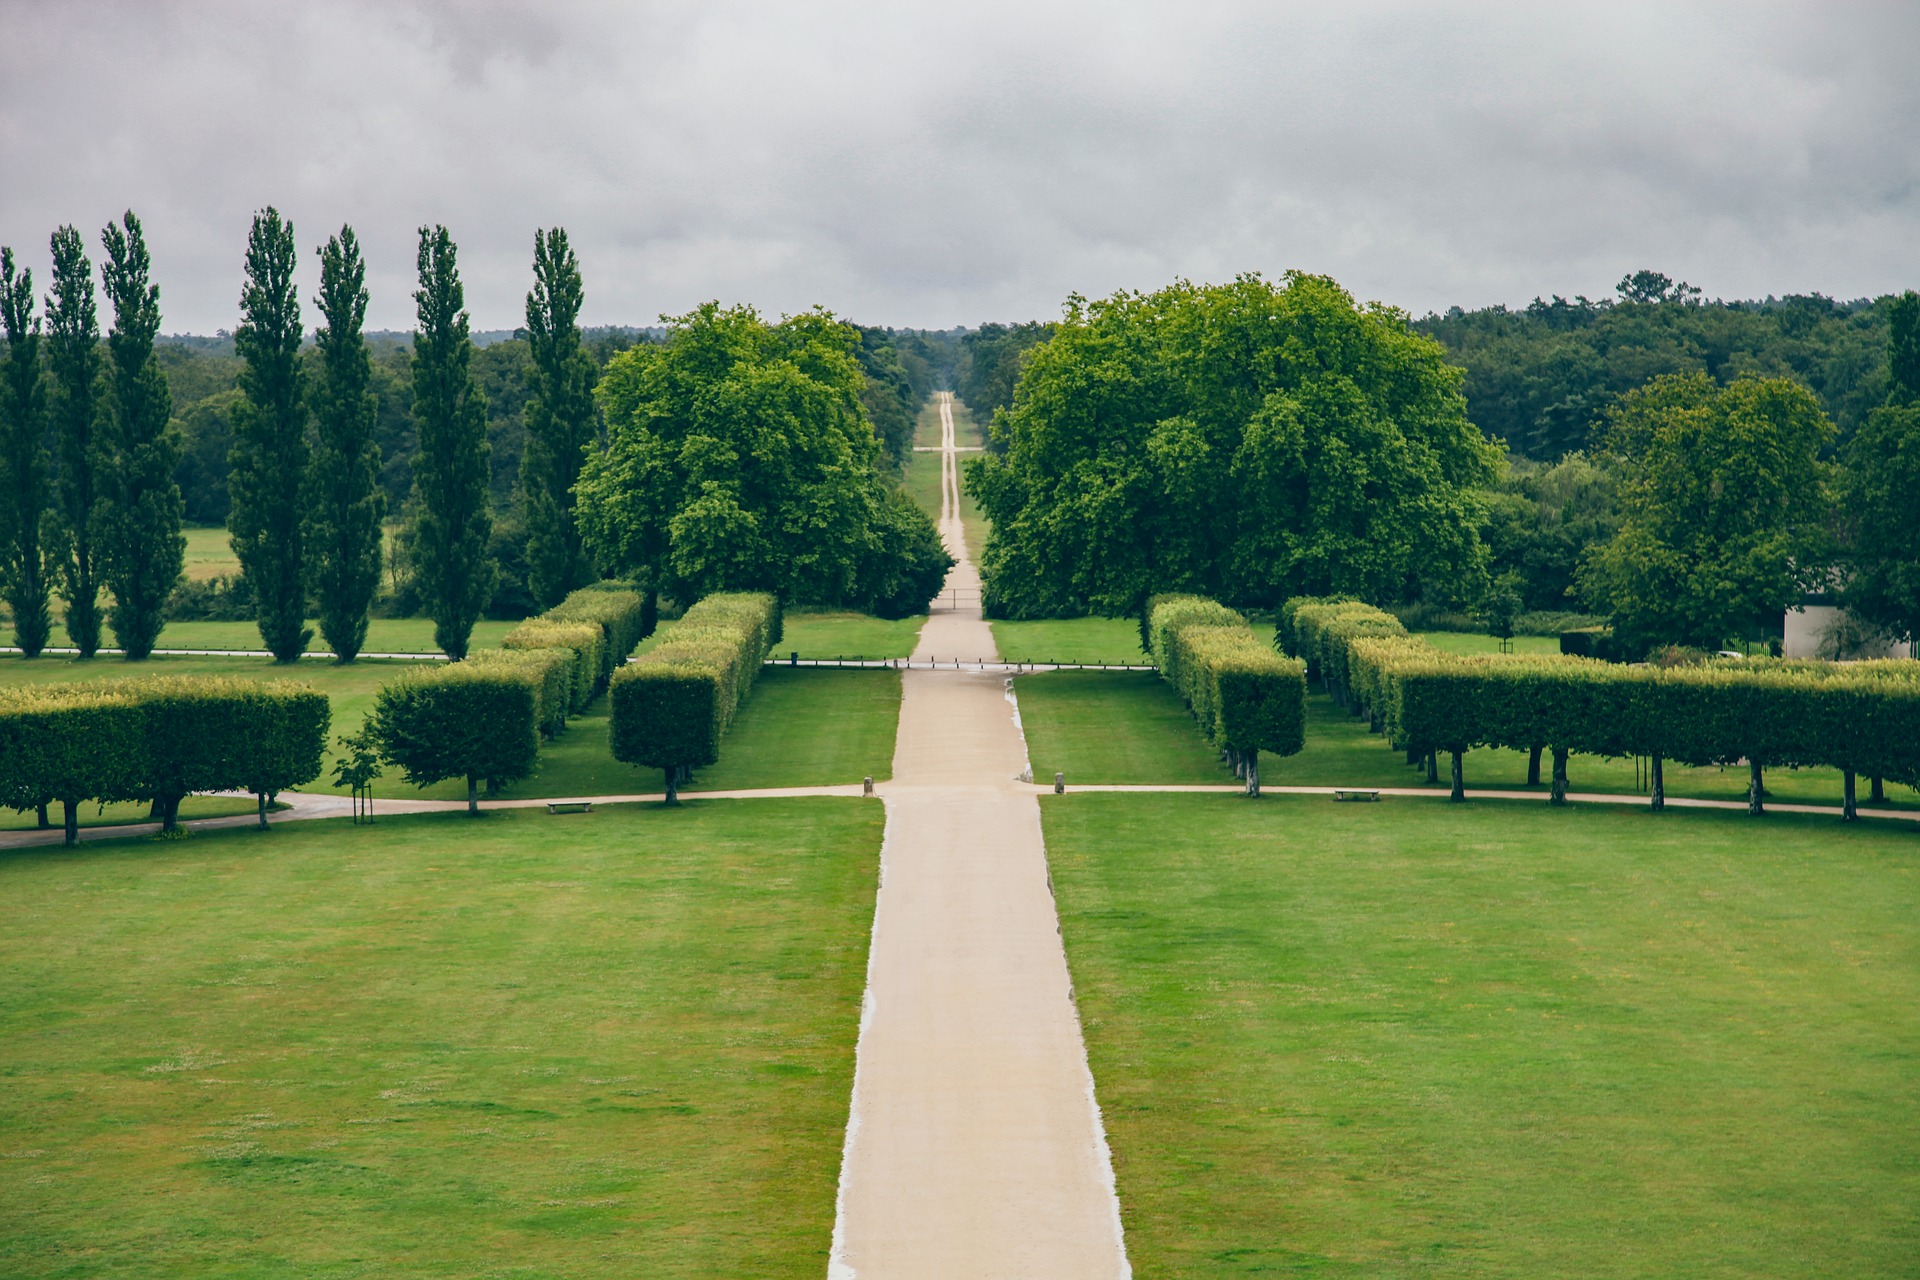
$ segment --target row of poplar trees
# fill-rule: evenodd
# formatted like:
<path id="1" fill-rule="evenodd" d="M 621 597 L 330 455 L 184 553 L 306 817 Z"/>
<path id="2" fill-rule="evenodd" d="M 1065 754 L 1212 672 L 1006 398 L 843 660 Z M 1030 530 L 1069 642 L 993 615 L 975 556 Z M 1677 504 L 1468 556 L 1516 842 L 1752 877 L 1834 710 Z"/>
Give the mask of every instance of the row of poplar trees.
<path id="1" fill-rule="evenodd" d="M 9 353 L 0 394 L 0 566 L 21 649 L 35 656 L 49 640 L 51 590 L 58 582 L 70 638 L 84 658 L 98 650 L 100 586 L 112 593 L 111 625 L 127 658 L 147 657 L 164 623 L 164 602 L 181 575 L 184 547 L 166 383 L 152 355 L 160 315 L 138 221 L 131 213 L 103 236 L 109 258 L 101 273 L 117 316 L 106 349 L 115 376 L 103 380 L 89 264 L 79 237 L 69 226 L 54 235 L 54 281 L 44 324 L 33 313 L 32 281 L 5 250 L 0 300 Z M 230 479 L 232 545 L 255 600 L 262 641 L 279 661 L 296 660 L 312 638 L 306 606 L 315 599 L 321 633 L 338 660 L 351 661 L 362 649 L 380 576 L 385 509 L 364 318 L 368 299 L 360 247 L 350 226 L 322 245 L 315 360 L 301 360 L 303 331 L 293 226 L 271 206 L 255 217 L 249 237 L 236 349 L 243 362 Z M 494 589 L 486 403 L 470 372 L 472 345 L 454 244 L 444 225 L 419 230 L 414 353 L 415 482 L 414 569 L 440 648 L 459 660 Z M 536 232 L 535 283 L 526 304 L 532 362 L 523 465 L 530 587 L 543 604 L 556 602 L 594 576 L 574 523 L 572 489 L 594 427 L 593 366 L 579 335 L 582 278 L 564 229 Z"/>

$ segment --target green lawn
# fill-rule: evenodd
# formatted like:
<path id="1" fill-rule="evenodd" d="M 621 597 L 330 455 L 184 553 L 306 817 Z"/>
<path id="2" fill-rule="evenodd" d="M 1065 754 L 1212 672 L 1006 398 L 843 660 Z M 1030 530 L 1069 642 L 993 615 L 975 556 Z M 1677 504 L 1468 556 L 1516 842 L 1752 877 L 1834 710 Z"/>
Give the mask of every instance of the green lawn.
<path id="1" fill-rule="evenodd" d="M 1035 777 L 1044 779 L 1064 770 L 1070 783 L 1233 783 L 1231 775 L 1214 763 L 1195 724 L 1169 686 L 1154 673 L 1063 672 L 1017 677 L 1016 686 Z M 1426 787 L 1424 772 L 1367 730 L 1367 721 L 1344 714 L 1324 695 L 1309 696 L 1306 750 L 1293 757 L 1262 756 L 1261 778 L 1264 785 Z M 1739 801 L 1746 799 L 1747 775 L 1744 766 L 1692 768 L 1670 763 L 1664 769 L 1668 796 Z M 1765 775 L 1770 796 L 1779 801 L 1839 805 L 1842 783 L 1838 771 L 1827 769 L 1775 769 Z M 1569 781 L 1576 791 L 1643 795 L 1635 761 L 1574 755 L 1569 764 Z M 1469 788 L 1525 788 L 1527 753 L 1489 748 L 1466 752 L 1463 768 Z M 1912 788 L 1889 783 L 1886 790 L 1891 808 L 1920 808 L 1920 798 Z M 1446 790 L 1444 758 L 1434 790 Z M 1542 778 L 1551 778 L 1551 756 L 1542 759 Z M 1863 779 L 1859 794 L 1864 802 L 1868 790 Z"/>
<path id="2" fill-rule="evenodd" d="M 289 824 L 270 833 L 204 832 L 176 845 L 130 842 L 0 855 L 0 1147 L 8 1173 L 0 1199 L 0 1272 L 10 1277 L 612 1277 L 819 1276 L 825 1272 L 884 815 L 876 803 L 806 800 L 611 808 L 562 818 L 530 813 Z"/>
<path id="3" fill-rule="evenodd" d="M 122 825 L 149 821 L 150 806 L 145 803 L 120 802 L 103 804 L 88 801 L 80 806 L 77 825 L 82 828 Z M 179 816 L 183 821 L 257 813 L 257 801 L 252 797 L 189 796 L 180 803 Z M 0 809 L 0 831 L 34 830 L 38 827 L 37 813 L 31 810 L 23 812 Z M 52 828 L 59 829 L 63 821 L 62 807 L 56 803 L 49 806 L 49 823 Z"/>
<path id="4" fill-rule="evenodd" d="M 773 656 L 784 659 L 796 651 L 801 658 L 903 658 L 910 655 L 926 618 L 924 614 L 903 619 L 891 620 L 847 611 L 794 611 L 786 613 L 783 623 L 784 635 Z"/>
<path id="5" fill-rule="evenodd" d="M 900 695 L 900 675 L 894 671 L 768 667 L 723 743 L 720 764 L 700 772 L 695 787 L 723 789 L 856 783 L 865 775 L 889 778 Z M 379 687 L 415 666 L 412 662 L 365 660 L 344 666 L 324 661 L 281 666 L 263 658 L 225 657 L 157 658 L 138 664 L 103 658 L 88 662 L 62 658 L 27 659 L 0 656 L 0 685 L 152 675 L 220 675 L 304 681 L 328 694 L 334 714 L 329 743 L 355 731 L 372 709 Z M 542 749 L 534 774 L 499 791 L 502 798 L 635 793 L 659 789 L 659 774 L 614 761 L 608 744 L 606 702 L 603 698 Z M 396 771 L 375 782 L 375 798 L 463 799 L 465 781 L 446 781 L 423 789 L 407 786 Z M 305 790 L 345 793 L 331 785 L 331 758 L 325 774 Z"/>
<path id="6" fill-rule="evenodd" d="M 257 625 L 252 622 L 220 622 L 192 621 L 168 623 L 163 630 L 157 648 L 256 651 L 264 649 Z M 439 654 L 440 650 L 433 637 L 434 623 L 428 618 L 371 619 L 364 652 Z M 482 620 L 474 625 L 471 648 L 497 648 L 503 635 L 519 624 L 512 621 Z M 70 647 L 71 643 L 62 625 L 55 624 L 51 647 Z M 325 638 L 319 633 L 318 622 L 309 620 L 314 632 L 309 648 L 316 651 L 325 649 Z M 102 630 L 102 645 L 114 645 L 110 627 Z"/>
<path id="7" fill-rule="evenodd" d="M 995 621 L 990 624 L 1002 659 L 1009 662 L 1072 663 L 1134 665 L 1151 664 L 1151 658 L 1140 649 L 1138 620 L 1095 617 L 1070 619 L 1021 621 Z"/>
<path id="8" fill-rule="evenodd" d="M 1338 804 L 1316 798 L 1072 795 L 1043 804 L 1052 881 L 1108 1133 L 1135 1275 L 1147 1277 L 1697 1277 L 1914 1276 L 1920 1238 L 1920 847 L 1911 831 L 1780 816 L 1761 827 L 1739 815 L 1550 810 L 1530 805 Z"/>
<path id="9" fill-rule="evenodd" d="M 1453 632 L 1422 632 L 1417 635 L 1434 647 L 1446 652 L 1465 655 L 1496 654 L 1501 651 L 1499 640 L 1491 635 Z M 1561 651 L 1558 637 L 1516 636 L 1511 638 L 1510 652 L 1521 654 L 1557 654 Z"/>
<path id="10" fill-rule="evenodd" d="M 191 579 L 204 580 L 219 576 L 236 576 L 240 571 L 238 560 L 231 547 L 228 530 L 224 527 L 192 527 L 182 530 L 186 543 L 184 562 L 185 576 Z"/>

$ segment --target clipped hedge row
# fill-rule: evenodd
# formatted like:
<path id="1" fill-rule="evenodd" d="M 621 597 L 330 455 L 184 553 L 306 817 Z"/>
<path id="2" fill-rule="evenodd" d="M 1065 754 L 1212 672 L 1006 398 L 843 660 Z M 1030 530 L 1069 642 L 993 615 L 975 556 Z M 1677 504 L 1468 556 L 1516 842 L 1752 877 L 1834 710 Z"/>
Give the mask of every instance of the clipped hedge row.
<path id="1" fill-rule="evenodd" d="M 1652 763 L 1654 806 L 1665 804 L 1661 767 L 1668 760 L 1697 765 L 1750 764 L 1750 809 L 1760 812 L 1763 769 L 1780 766 L 1838 768 L 1845 776 L 1847 814 L 1853 814 L 1856 774 L 1920 784 L 1920 663 L 1900 660 L 1847 664 L 1801 661 L 1756 660 L 1681 667 L 1627 666 L 1567 655 L 1450 655 L 1410 636 L 1357 635 L 1343 641 L 1322 629 L 1323 655 L 1337 648 L 1348 675 L 1347 693 L 1413 758 L 1444 750 L 1454 756 L 1454 794 L 1461 795 L 1459 754 L 1475 746 L 1494 746 L 1529 751 L 1537 764 L 1542 749 L 1553 751 L 1555 798 L 1564 797 L 1566 757 L 1573 752 L 1609 757 L 1643 756 Z"/>
<path id="2" fill-rule="evenodd" d="M 566 703 L 572 680 L 562 655 L 528 653 L 421 666 L 380 689 L 369 725 L 383 757 L 398 766 L 409 783 L 420 787 L 458 776 L 467 779 L 469 812 L 478 812 L 478 784 L 483 779 L 492 787 L 526 776 L 536 763 L 544 696 Z"/>
<path id="3" fill-rule="evenodd" d="M 606 670 L 607 634 L 600 626 L 586 622 L 565 622 L 541 617 L 527 620 L 509 632 L 502 640 L 502 652 L 529 653 L 544 652 L 564 655 L 567 668 L 567 692 L 563 702 L 562 726 L 566 716 L 584 711 L 597 693 Z"/>
<path id="4" fill-rule="evenodd" d="M 1296 597 L 1284 602 L 1279 614 L 1275 639 L 1276 646 L 1306 662 L 1309 678 L 1320 681 L 1328 693 L 1344 706 L 1354 705 L 1348 650 L 1361 639 L 1409 639 L 1403 623 L 1392 613 L 1347 597 Z"/>
<path id="5" fill-rule="evenodd" d="M 572 593 L 540 617 L 543 622 L 591 624 L 600 628 L 603 636 L 595 693 L 606 689 L 613 673 L 651 631 L 645 598 L 625 584 L 614 581 L 604 581 Z"/>
<path id="6" fill-rule="evenodd" d="M 267 797 L 320 775 L 331 710 L 326 695 L 300 684 L 210 677 L 150 677 L 0 690 L 0 804 L 22 811 L 57 802 L 63 806 L 68 844 L 77 842 L 77 808 L 86 801 L 152 801 L 167 831 L 176 828 L 179 803 L 188 793 L 242 789 L 258 794 L 263 826 Z"/>
<path id="7" fill-rule="evenodd" d="M 711 595 L 693 606 L 652 649 L 617 672 L 610 687 L 612 754 L 621 761 L 665 770 L 668 803 L 677 803 L 677 787 L 683 771 L 716 762 L 721 741 L 768 655 L 781 636 L 782 616 L 778 599 L 762 592 Z"/>
<path id="8" fill-rule="evenodd" d="M 1305 669 L 1302 663 L 1282 657 L 1257 637 L 1242 615 L 1210 599 L 1168 594 L 1149 603 L 1147 628 L 1150 650 L 1161 673 L 1182 696 L 1212 744 L 1228 752 L 1238 771 L 1247 779 L 1249 795 L 1259 795 L 1258 755 L 1261 750 L 1281 755 L 1297 754 L 1305 744 Z"/>
<path id="9" fill-rule="evenodd" d="M 562 646 L 547 648 L 483 650 L 470 654 L 466 661 L 482 668 L 502 669 L 524 674 L 531 681 L 535 694 L 535 722 L 541 737 L 552 738 L 564 729 L 570 716 L 581 709 L 577 699 L 581 672 L 586 669 L 579 651 Z"/>

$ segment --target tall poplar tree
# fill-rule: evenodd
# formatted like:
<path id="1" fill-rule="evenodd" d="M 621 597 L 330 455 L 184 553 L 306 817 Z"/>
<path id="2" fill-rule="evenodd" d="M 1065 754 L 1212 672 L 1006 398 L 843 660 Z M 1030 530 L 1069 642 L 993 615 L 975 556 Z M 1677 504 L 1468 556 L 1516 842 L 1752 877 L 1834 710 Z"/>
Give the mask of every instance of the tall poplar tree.
<path id="1" fill-rule="evenodd" d="M 111 507 L 103 523 L 105 579 L 116 600 L 109 619 L 126 660 L 147 659 L 165 623 L 165 602 L 183 574 L 185 539 L 181 531 L 184 505 L 175 476 L 178 460 L 178 442 L 169 428 L 172 404 L 165 376 L 155 359 L 154 342 L 160 323 L 157 287 L 149 283 L 150 259 L 138 218 L 128 210 L 119 225 L 110 223 L 101 235 L 108 259 L 102 264 L 103 285 L 116 315 L 107 342 L 113 369 Z"/>
<path id="2" fill-rule="evenodd" d="M 242 397 L 233 416 L 234 439 L 229 479 L 231 544 L 256 601 L 256 618 L 264 644 L 279 662 L 299 659 L 313 633 L 306 625 L 307 574 L 303 551 L 303 499 L 309 453 L 298 356 L 303 332 L 296 284 L 294 230 L 271 206 L 254 217 L 247 248 L 241 322 L 235 333 L 236 351 L 245 363 L 239 382 Z"/>
<path id="3" fill-rule="evenodd" d="M 471 633 L 495 586 L 498 570 L 488 555 L 492 524 L 489 502 L 490 448 L 486 433 L 486 401 L 470 374 L 472 346 L 454 244 L 445 226 L 421 227 L 417 261 L 420 285 L 415 295 L 418 321 L 412 366 L 417 449 L 412 468 L 420 509 L 414 531 L 414 561 L 421 594 L 434 621 L 436 644 L 455 661 L 465 658 Z"/>
<path id="4" fill-rule="evenodd" d="M 368 296 L 357 237 L 349 225 L 320 250 L 322 278 L 316 303 L 325 322 L 315 335 L 320 357 L 311 397 L 317 433 L 310 478 L 308 541 L 322 633 L 339 662 L 352 662 L 364 643 L 370 607 L 380 580 L 385 493 L 379 483 L 380 449 L 374 438 L 378 402 L 371 388 L 370 356 L 362 331 Z"/>
<path id="5" fill-rule="evenodd" d="M 46 511 L 49 458 L 45 447 L 46 397 L 41 365 L 41 323 L 34 313 L 31 271 L 16 271 L 12 248 L 0 248 L 0 316 L 8 346 L 8 358 L 0 391 L 0 478 L 5 484 L 0 497 L 0 531 L 6 536 L 0 547 L 0 577 L 13 620 L 15 645 L 29 658 L 38 657 L 49 639 L 51 620 L 49 605 L 49 571 L 55 567 L 42 539 Z"/>
<path id="6" fill-rule="evenodd" d="M 112 460 L 104 457 L 98 317 L 91 266 L 77 229 L 66 225 L 52 235 L 52 291 L 45 302 L 50 381 L 49 410 L 58 452 L 59 549 L 66 632 L 82 659 L 92 659 L 99 645 L 101 622 L 99 607 L 103 505 L 100 500 L 101 472 Z"/>
<path id="7" fill-rule="evenodd" d="M 594 576 L 576 524 L 574 490 L 594 428 L 593 386 L 596 368 L 582 344 L 578 318 L 584 296 L 579 266 L 563 228 L 535 232 L 534 285 L 525 302 L 531 364 L 524 416 L 526 435 L 520 476 L 526 515 L 528 586 L 540 606 L 549 608 Z"/>

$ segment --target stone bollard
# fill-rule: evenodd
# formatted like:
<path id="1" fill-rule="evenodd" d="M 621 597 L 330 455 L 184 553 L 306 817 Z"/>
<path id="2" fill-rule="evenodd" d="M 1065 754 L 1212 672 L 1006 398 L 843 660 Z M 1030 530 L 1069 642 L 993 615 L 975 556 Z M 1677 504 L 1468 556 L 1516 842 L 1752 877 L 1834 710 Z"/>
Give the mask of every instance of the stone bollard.
<path id="1" fill-rule="evenodd" d="M 1064 794 L 1064 772 L 1057 772 L 1054 776 L 1054 794 Z"/>
<path id="2" fill-rule="evenodd" d="M 863 795 L 870 798 L 874 793 L 874 778 L 870 775 L 864 778 L 863 783 Z"/>

